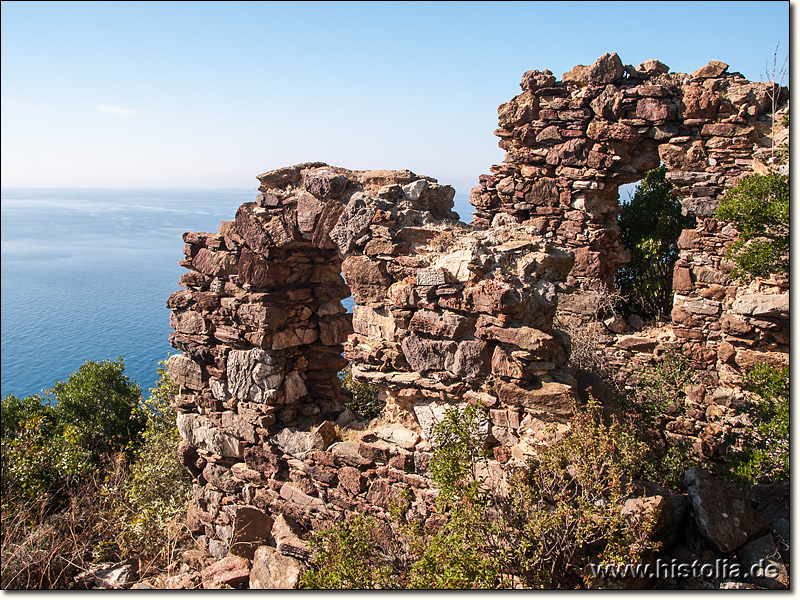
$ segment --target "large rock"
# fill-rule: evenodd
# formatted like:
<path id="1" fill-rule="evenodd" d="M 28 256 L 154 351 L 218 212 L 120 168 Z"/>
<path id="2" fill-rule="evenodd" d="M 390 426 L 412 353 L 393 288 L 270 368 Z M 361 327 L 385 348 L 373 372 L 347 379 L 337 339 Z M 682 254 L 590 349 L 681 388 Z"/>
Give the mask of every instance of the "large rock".
<path id="1" fill-rule="evenodd" d="M 376 212 L 376 198 L 360 192 L 353 195 L 341 215 L 336 225 L 329 233 L 331 239 L 337 246 L 343 255 L 349 254 L 354 245 L 368 230 L 371 222 Z"/>
<path id="2" fill-rule="evenodd" d="M 695 467 L 686 471 L 685 478 L 688 494 L 691 499 L 697 525 L 700 532 L 713 548 L 726 555 L 741 547 L 750 539 L 764 530 L 766 524 L 741 491 L 731 485 L 718 482 L 710 472 L 699 467 Z"/>
<path id="3" fill-rule="evenodd" d="M 557 418 L 568 418 L 573 414 L 575 397 L 574 390 L 571 386 L 556 382 L 546 382 L 538 381 L 522 387 L 513 383 L 501 383 L 497 389 L 497 396 L 500 401 L 506 404 L 516 406 L 522 406 L 538 413 L 542 413 Z"/>
<path id="4" fill-rule="evenodd" d="M 758 586 L 769 589 L 788 589 L 789 575 L 787 568 L 781 561 L 779 550 L 772 536 L 768 534 L 748 543 L 737 551 L 737 556 L 744 572 L 750 574 L 749 578 L 752 583 Z"/>
<path id="5" fill-rule="evenodd" d="M 233 523 L 233 530 L 230 542 L 230 554 L 247 558 L 252 560 L 257 547 L 268 542 L 273 522 L 273 518 L 260 509 L 250 506 L 236 506 L 231 510 Z"/>
<path id="6" fill-rule="evenodd" d="M 752 294 L 739 296 L 734 302 L 732 308 L 735 313 L 747 316 L 761 318 L 788 318 L 790 305 L 789 298 L 789 294 L 777 294 L 767 295 Z"/>
<path id="7" fill-rule="evenodd" d="M 200 574 L 203 588 L 206 589 L 217 589 L 240 588 L 249 581 L 250 569 L 250 565 L 248 560 L 244 558 L 235 556 L 228 556 L 205 568 Z"/>
<path id="8" fill-rule="evenodd" d="M 413 450 L 420 438 L 418 434 L 397 423 L 392 423 L 375 428 L 373 432 L 377 437 L 384 440 L 398 445 L 410 450 Z"/>
<path id="9" fill-rule="evenodd" d="M 284 453 L 289 454 L 301 460 L 305 457 L 308 452 L 315 450 L 326 450 L 334 440 L 336 435 L 334 426 L 330 421 L 326 421 L 311 432 L 301 430 L 294 428 L 285 428 L 281 430 L 275 435 L 271 436 L 270 440 L 281 449 Z"/>
<path id="10" fill-rule="evenodd" d="M 268 352 L 259 348 L 254 348 L 250 350 L 232 350 L 228 356 L 227 365 L 228 388 L 231 395 L 239 400 L 261 403 L 269 403 L 277 399 L 279 394 L 279 389 L 284 377 L 284 361 L 281 355 Z"/>
<path id="11" fill-rule="evenodd" d="M 202 371 L 200 365 L 184 354 L 170 356 L 168 360 L 168 372 L 172 378 L 180 387 L 198 391 L 202 389 L 203 383 Z"/>
<path id="12" fill-rule="evenodd" d="M 582 86 L 590 84 L 595 85 L 609 84 L 622 77 L 625 71 L 624 67 L 617 53 L 605 53 L 589 66 L 578 65 L 568 72 L 562 75 L 562 81 L 565 83 L 572 83 Z"/>
<path id="13" fill-rule="evenodd" d="M 386 271 L 386 267 L 384 261 L 374 261 L 365 256 L 351 256 L 342 262 L 342 272 L 351 290 L 356 304 L 364 304 L 381 301 L 386 297 L 388 289 L 392 282 Z"/>
<path id="14" fill-rule="evenodd" d="M 236 268 L 237 262 L 236 255 L 230 252 L 215 252 L 205 248 L 201 248 L 192 260 L 192 264 L 195 269 L 200 272 L 213 277 L 226 277 L 236 273 Z"/>
<path id="15" fill-rule="evenodd" d="M 468 317 L 449 311 L 435 311 L 423 309 L 416 312 L 412 318 L 409 327 L 410 330 L 431 335 L 437 337 L 454 340 L 461 337 L 466 333 L 475 325 L 475 318 Z"/>
<path id="16" fill-rule="evenodd" d="M 403 339 L 401 346 L 404 356 L 413 370 L 420 373 L 431 371 L 439 371 L 448 370 L 452 366 L 458 345 L 454 342 L 450 341 L 430 340 L 419 337 L 412 333 Z"/>
<path id="17" fill-rule="evenodd" d="M 322 167 L 306 173 L 303 184 L 305 189 L 312 194 L 320 198 L 329 199 L 338 198 L 344 191 L 350 182 L 345 176 L 337 173 L 331 169 L 326 167 Z"/>
<path id="18" fill-rule="evenodd" d="M 269 546 L 260 546 L 255 552 L 252 568 L 250 572 L 249 589 L 296 589 L 304 569 L 303 564 L 294 558 L 281 554 L 278 550 Z"/>
<path id="19" fill-rule="evenodd" d="M 353 306 L 352 325 L 354 332 L 377 340 L 393 341 L 395 336 L 396 328 L 395 320 L 390 311 L 384 308 L 371 308 L 357 304 Z M 393 284 L 393 288 L 399 284 Z"/>
<path id="20" fill-rule="evenodd" d="M 198 448 L 225 458 L 239 458 L 243 456 L 243 445 L 239 439 L 215 426 L 207 416 L 194 413 L 178 413 L 176 420 L 176 427 L 181 438 L 193 447 Z"/>
<path id="21" fill-rule="evenodd" d="M 707 65 L 696 70 L 691 75 L 692 78 L 713 78 L 718 77 L 727 71 L 729 65 L 720 61 L 715 60 L 711 60 Z"/>

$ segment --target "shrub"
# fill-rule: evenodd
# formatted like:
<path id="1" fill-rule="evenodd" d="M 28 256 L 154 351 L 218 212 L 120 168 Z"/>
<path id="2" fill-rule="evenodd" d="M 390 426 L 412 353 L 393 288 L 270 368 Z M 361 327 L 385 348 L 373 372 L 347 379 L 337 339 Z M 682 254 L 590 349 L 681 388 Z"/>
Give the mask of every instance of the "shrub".
<path id="1" fill-rule="evenodd" d="M 124 497 L 119 504 L 117 513 L 120 521 L 120 532 L 116 540 L 124 553 L 141 555 L 156 564 L 165 565 L 170 561 L 170 545 L 180 533 L 181 519 L 185 513 L 191 490 L 191 479 L 178 460 L 177 449 L 180 439 L 171 407 L 178 389 L 167 373 L 166 362 L 161 362 L 158 371 L 160 378 L 155 387 L 151 389 L 149 398 L 142 403 L 147 419 L 147 425 L 141 436 L 141 443 L 135 453 L 124 488 Z"/>
<path id="2" fill-rule="evenodd" d="M 790 404 L 789 371 L 788 367 L 780 368 L 765 364 L 756 364 L 747 372 L 744 383 L 752 394 L 747 405 L 753 426 L 748 428 L 739 440 L 729 440 L 740 448 L 730 455 L 730 468 L 734 477 L 743 483 L 757 483 L 762 480 L 780 480 L 787 479 L 789 475 L 789 418 Z"/>
<path id="3" fill-rule="evenodd" d="M 673 186 L 666 178 L 667 169 L 665 164 L 647 173 L 628 203 L 623 204 L 618 221 L 620 229 L 619 239 L 621 244 L 631 252 L 631 261 L 616 272 L 614 285 L 626 299 L 621 308 L 628 314 L 637 314 L 646 317 L 668 314 L 672 307 L 672 280 L 673 268 L 678 256 L 677 241 L 682 230 L 694 226 L 694 218 L 682 215 L 680 201 L 670 193 Z"/>
<path id="4" fill-rule="evenodd" d="M 63 423 L 75 426 L 82 437 L 81 445 L 98 457 L 127 449 L 135 442 L 146 424 L 146 418 L 140 406 L 141 389 L 124 374 L 124 364 L 121 357 L 115 363 L 109 360 L 101 362 L 87 361 L 65 382 L 57 382 L 52 390 L 57 418 Z"/>
<path id="5" fill-rule="evenodd" d="M 312 544 L 317 550 L 313 567 L 303 577 L 304 587 L 351 587 L 366 588 L 399 587 L 433 589 L 537 587 L 550 588 L 581 587 L 586 584 L 583 571 L 589 562 L 608 561 L 637 562 L 656 545 L 649 541 L 651 518 L 640 515 L 624 515 L 621 508 L 632 492 L 632 474 L 640 469 L 645 448 L 617 421 L 605 426 L 594 405 L 571 420 L 571 429 L 560 441 L 542 449 L 527 467 L 508 472 L 508 491 L 493 488 L 480 474 L 484 417 L 481 406 L 449 411 L 433 432 L 438 447 L 431 468 L 441 491 L 437 506 L 444 520 L 432 530 L 404 522 L 397 512 L 390 533 L 392 552 L 381 551 L 375 539 L 378 521 L 362 515 L 312 536 Z"/>
<path id="6" fill-rule="evenodd" d="M 58 418 L 58 413 L 42 397 L 35 395 L 21 400 L 13 396 L 8 396 L 2 400 L 2 438 L 0 442 L 0 454 L 2 458 L 2 490 L 4 495 L 23 495 L 28 499 L 62 491 L 64 487 L 84 477 L 92 467 L 92 454 L 81 446 L 81 434 L 76 426 L 62 423 Z"/>
<path id="7" fill-rule="evenodd" d="M 741 179 L 734 188 L 728 191 L 721 200 L 715 215 L 717 219 L 730 222 L 740 231 L 739 238 L 728 248 L 728 254 L 737 265 L 731 275 L 748 281 L 754 277 L 768 277 L 774 274 L 788 274 L 790 237 L 789 238 L 790 210 L 789 205 L 790 197 L 789 176 L 774 173 L 763 175 L 754 175 Z"/>
<path id="8" fill-rule="evenodd" d="M 683 416 L 686 411 L 686 400 L 685 385 L 698 379 L 699 375 L 681 353 L 673 351 L 665 354 L 658 362 L 646 366 L 641 370 L 633 387 L 622 399 L 622 408 L 627 412 L 630 423 L 638 438 L 646 444 L 647 449 L 640 476 L 671 489 L 682 489 L 685 471 L 696 464 L 697 460 L 693 457 L 688 442 L 663 440 L 663 429 L 667 419 Z"/>
<path id="9" fill-rule="evenodd" d="M 356 381 L 352 375 L 352 363 L 339 373 L 339 378 L 344 388 L 350 391 L 352 395 L 352 399 L 346 403 L 346 407 L 359 414 L 367 419 L 371 419 L 379 416 L 383 407 L 383 403 L 379 400 L 378 389 L 373 385 Z"/>
<path id="10" fill-rule="evenodd" d="M 388 589 L 393 587 L 393 569 L 389 560 L 381 554 L 372 533 L 377 529 L 377 521 L 372 516 L 358 515 L 354 519 L 333 526 L 312 536 L 310 541 L 312 548 L 316 551 L 311 568 L 302 574 L 299 587 L 307 589 Z"/>
<path id="11" fill-rule="evenodd" d="M 190 483 L 177 458 L 178 435 L 171 407 L 176 389 L 161 363 L 161 378 L 147 400 L 131 408 L 139 389 L 123 376 L 122 360 L 117 363 L 87 363 L 64 384 L 56 383 L 56 399 L 67 401 L 66 409 L 35 396 L 20 400 L 10 395 L 2 401 L 3 512 L 2 517 L 2 588 L 61 588 L 73 586 L 71 577 L 91 561 L 115 560 L 132 555 L 139 555 L 144 570 L 153 565 L 164 566 L 170 561 L 181 529 L 180 520 L 189 497 Z M 112 421 L 107 427 L 92 420 L 83 428 L 73 420 L 93 405 L 110 412 Z M 96 437 L 105 431 L 116 437 L 105 446 Z M 129 452 L 108 453 L 114 448 Z"/>

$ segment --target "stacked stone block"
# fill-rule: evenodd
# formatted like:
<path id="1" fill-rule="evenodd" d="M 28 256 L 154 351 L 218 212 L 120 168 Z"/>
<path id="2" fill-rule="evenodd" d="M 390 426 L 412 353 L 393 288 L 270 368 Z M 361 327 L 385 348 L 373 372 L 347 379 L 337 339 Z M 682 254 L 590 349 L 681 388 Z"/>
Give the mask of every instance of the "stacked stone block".
<path id="1" fill-rule="evenodd" d="M 257 201 L 241 205 L 233 222 L 222 222 L 217 233 L 186 233 L 184 289 L 170 296 L 172 344 L 184 353 L 170 358 L 168 369 L 181 388 L 176 400 L 181 459 L 195 477 L 189 522 L 213 555 L 253 557 L 259 545 L 269 544 L 274 519 L 280 514 L 300 532 L 318 528 L 354 512 L 384 513 L 401 494 L 407 494 L 414 519 L 430 519 L 437 491 L 429 476 L 434 426 L 450 407 L 480 402 L 490 409 L 485 442 L 497 449 L 492 469 L 511 459 L 525 460 L 539 439 L 552 434 L 543 425 L 552 419 L 564 420 L 572 413 L 576 380 L 563 369 L 569 354 L 569 338 L 553 328 L 558 288 L 574 263 L 572 254 L 554 248 L 531 228 L 517 224 L 479 232 L 457 221 L 452 210 L 453 189 L 407 171 L 351 171 L 312 162 L 262 174 Z M 383 416 L 366 427 L 344 404 L 347 398 L 336 374 L 352 360 L 354 379 L 377 386 L 386 405 Z M 352 292 L 355 304 L 352 316 L 340 304 Z"/>
<path id="2" fill-rule="evenodd" d="M 766 169 L 765 163 L 771 161 L 772 107 L 770 92 L 777 96 L 779 106 L 784 104 L 789 90 L 769 83 L 752 83 L 737 73 L 728 73 L 726 64 L 714 61 L 690 74 L 670 73 L 668 67 L 654 59 L 635 67 L 624 65 L 615 53 L 605 54 L 588 67 L 579 65 L 558 80 L 549 70 L 525 72 L 521 84 L 523 92 L 498 108 L 500 147 L 506 151 L 505 163 L 491 167 L 492 175 L 482 175 L 470 198 L 476 209 L 473 224 L 480 227 L 508 221 L 530 224 L 557 245 L 574 250 L 577 262 L 567 282 L 577 290 L 596 289 L 602 284 L 611 286 L 616 268 L 629 260 L 629 253 L 618 242 L 619 185 L 640 180 L 646 172 L 664 162 L 686 213 L 702 218 L 712 216 L 721 194 L 742 176 Z"/>

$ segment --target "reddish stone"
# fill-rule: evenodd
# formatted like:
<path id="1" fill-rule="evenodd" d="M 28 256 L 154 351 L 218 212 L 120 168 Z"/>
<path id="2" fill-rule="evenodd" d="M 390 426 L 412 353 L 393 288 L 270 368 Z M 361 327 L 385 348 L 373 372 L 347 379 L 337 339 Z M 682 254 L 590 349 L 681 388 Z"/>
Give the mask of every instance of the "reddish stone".
<path id="1" fill-rule="evenodd" d="M 350 466 L 344 466 L 339 469 L 338 474 L 338 487 L 351 495 L 357 495 L 363 492 L 366 488 L 366 480 L 359 470 Z"/>
<path id="2" fill-rule="evenodd" d="M 381 301 L 386 297 L 387 291 L 392 281 L 386 271 L 386 267 L 384 261 L 376 261 L 364 256 L 349 256 L 342 264 L 342 273 L 345 278 L 357 304 L 364 304 Z"/>
<path id="3" fill-rule="evenodd" d="M 690 293 L 694 288 L 694 286 L 691 275 L 691 270 L 688 268 L 676 267 L 673 272 L 673 281 L 672 285 L 673 291 L 683 295 Z"/>
<path id="4" fill-rule="evenodd" d="M 672 103 L 658 100 L 650 97 L 639 99 L 636 106 L 636 117 L 650 121 L 663 121 L 675 118 L 675 107 Z"/>

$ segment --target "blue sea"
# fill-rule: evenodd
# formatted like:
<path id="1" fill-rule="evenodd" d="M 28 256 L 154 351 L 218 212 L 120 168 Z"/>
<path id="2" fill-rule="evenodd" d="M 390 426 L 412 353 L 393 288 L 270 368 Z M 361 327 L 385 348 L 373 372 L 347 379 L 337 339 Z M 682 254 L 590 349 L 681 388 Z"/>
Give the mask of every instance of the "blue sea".
<path id="1" fill-rule="evenodd" d="M 1 398 L 10 394 L 21 398 L 51 389 L 56 381 L 64 381 L 86 361 L 123 358 L 127 375 L 141 386 L 145 395 L 157 380 L 157 363 L 176 351 L 166 342 L 171 331 L 166 299 L 179 288 L 177 281 L 185 270 L 178 265 L 184 244 L 181 237 L 184 231 L 216 231 L 220 220 L 232 220 L 239 204 L 255 200 L 255 189 L 213 189 L 191 190 L 163 189 L 8 189 L 2 189 L 0 223 L 2 244 L 1 261 Z M 466 193 L 458 193 L 455 208 L 463 221 L 470 222 L 472 209 Z"/>

